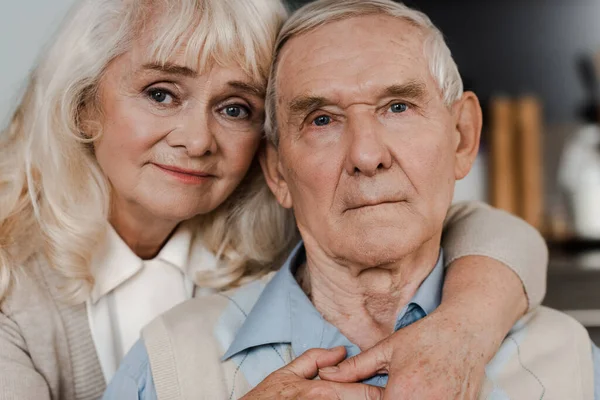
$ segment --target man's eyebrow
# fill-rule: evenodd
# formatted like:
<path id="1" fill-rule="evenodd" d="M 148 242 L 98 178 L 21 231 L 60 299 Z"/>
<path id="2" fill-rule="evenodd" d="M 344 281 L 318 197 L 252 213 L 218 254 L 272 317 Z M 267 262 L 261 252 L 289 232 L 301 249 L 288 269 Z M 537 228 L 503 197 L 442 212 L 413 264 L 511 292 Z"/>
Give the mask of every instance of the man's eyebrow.
<path id="1" fill-rule="evenodd" d="M 193 77 L 197 76 L 197 72 L 191 68 L 176 64 L 170 63 L 150 63 L 142 65 L 144 70 L 150 70 L 155 71 L 162 72 L 173 75 L 180 75 L 186 77 Z"/>
<path id="2" fill-rule="evenodd" d="M 332 101 L 324 97 L 307 95 L 294 98 L 289 104 L 288 108 L 290 120 L 296 118 L 309 114 L 313 111 L 325 106 L 332 104 Z M 381 93 L 380 97 L 396 97 L 415 100 L 423 100 L 427 95 L 426 84 L 415 81 L 410 81 L 406 83 L 388 86 Z"/>
<path id="3" fill-rule="evenodd" d="M 318 109 L 326 105 L 331 104 L 326 98 L 318 96 L 300 96 L 293 99 L 290 103 L 288 107 L 289 113 L 289 118 L 291 119 L 306 115 L 313 111 Z"/>
<path id="4" fill-rule="evenodd" d="M 227 83 L 231 88 L 249 93 L 249 94 L 263 98 L 265 97 L 265 88 L 260 85 L 246 82 L 242 81 L 231 81 Z"/>
<path id="5" fill-rule="evenodd" d="M 404 84 L 394 85 L 389 86 L 382 91 L 382 97 L 396 97 L 408 99 L 419 100 L 423 100 L 426 96 L 427 92 L 425 84 L 418 82 L 414 81 L 410 81 Z"/>

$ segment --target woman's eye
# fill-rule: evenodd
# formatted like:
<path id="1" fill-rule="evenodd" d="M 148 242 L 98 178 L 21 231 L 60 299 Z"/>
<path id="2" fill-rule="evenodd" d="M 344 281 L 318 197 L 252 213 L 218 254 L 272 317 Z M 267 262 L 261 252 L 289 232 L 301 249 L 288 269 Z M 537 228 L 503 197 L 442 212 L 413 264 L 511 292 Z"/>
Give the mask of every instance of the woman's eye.
<path id="1" fill-rule="evenodd" d="M 331 122 L 331 118 L 330 117 L 325 115 L 322 115 L 317 117 L 313 120 L 313 124 L 317 126 L 323 126 L 327 125 Z"/>
<path id="2" fill-rule="evenodd" d="M 230 106 L 223 107 L 222 112 L 226 117 L 234 119 L 247 119 L 250 113 L 249 110 L 245 107 L 238 105 L 230 105 Z"/>
<path id="3" fill-rule="evenodd" d="M 395 103 L 390 106 L 390 111 L 393 113 L 400 113 L 405 112 L 408 108 L 407 104 L 403 103 Z"/>
<path id="4" fill-rule="evenodd" d="M 150 98 L 154 101 L 163 105 L 168 105 L 173 103 L 174 99 L 171 93 L 166 90 L 162 89 L 152 89 L 148 91 Z"/>

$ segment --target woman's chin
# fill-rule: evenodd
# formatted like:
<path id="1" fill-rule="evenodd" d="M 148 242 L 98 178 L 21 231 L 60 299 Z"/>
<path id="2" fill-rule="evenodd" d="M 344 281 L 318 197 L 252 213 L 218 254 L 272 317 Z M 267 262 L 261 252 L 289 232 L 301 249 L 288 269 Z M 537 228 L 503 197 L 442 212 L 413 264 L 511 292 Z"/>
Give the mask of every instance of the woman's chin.
<path id="1" fill-rule="evenodd" d="M 149 215 L 153 216 L 156 220 L 171 221 L 176 221 L 180 222 L 191 219 L 199 215 L 203 215 L 208 214 L 216 208 L 213 204 L 198 204 L 198 200 L 196 197 L 195 201 L 186 201 L 179 199 L 156 201 L 158 199 L 153 199 L 153 201 L 146 203 L 144 207 Z"/>

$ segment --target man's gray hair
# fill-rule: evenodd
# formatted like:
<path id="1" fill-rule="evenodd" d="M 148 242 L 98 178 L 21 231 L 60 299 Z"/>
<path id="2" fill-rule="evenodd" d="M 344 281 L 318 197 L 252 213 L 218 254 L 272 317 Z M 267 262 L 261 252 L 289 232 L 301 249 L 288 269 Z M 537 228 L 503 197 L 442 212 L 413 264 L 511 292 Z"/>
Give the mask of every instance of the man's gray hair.
<path id="1" fill-rule="evenodd" d="M 441 32 L 424 13 L 410 8 L 403 4 L 388 0 L 319 0 L 308 4 L 296 11 L 287 21 L 282 28 L 276 41 L 273 61 L 271 66 L 267 91 L 265 108 L 266 112 L 265 127 L 266 138 L 277 146 L 279 137 L 276 116 L 276 96 L 277 74 L 279 56 L 285 44 L 292 38 L 306 33 L 311 30 L 329 23 L 355 17 L 381 14 L 404 20 L 422 29 L 426 35 L 423 50 L 429 62 L 431 74 L 438 85 L 445 104 L 450 106 L 463 95 L 463 84 L 455 62 Z"/>

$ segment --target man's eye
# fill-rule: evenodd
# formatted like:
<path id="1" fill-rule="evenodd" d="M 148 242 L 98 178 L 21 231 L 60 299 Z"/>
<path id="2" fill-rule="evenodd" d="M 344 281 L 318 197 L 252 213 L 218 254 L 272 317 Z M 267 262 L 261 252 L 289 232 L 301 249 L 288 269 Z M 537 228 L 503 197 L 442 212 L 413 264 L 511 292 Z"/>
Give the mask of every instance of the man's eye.
<path id="1" fill-rule="evenodd" d="M 173 103 L 174 102 L 174 98 L 172 94 L 168 91 L 163 89 L 150 89 L 148 92 L 149 97 L 154 101 L 161 104 L 162 105 L 168 105 Z"/>
<path id="2" fill-rule="evenodd" d="M 319 126 L 323 126 L 327 125 L 331 122 L 331 118 L 330 117 L 325 115 L 323 115 L 316 117 L 313 121 L 314 125 Z"/>
<path id="3" fill-rule="evenodd" d="M 231 105 L 224 107 L 221 111 L 221 113 L 225 116 L 229 118 L 236 119 L 247 119 L 250 113 L 249 110 L 245 107 L 238 105 Z"/>
<path id="4" fill-rule="evenodd" d="M 390 106 L 390 111 L 393 113 L 400 113 L 405 112 L 408 108 L 407 104 L 403 103 L 395 103 Z"/>

